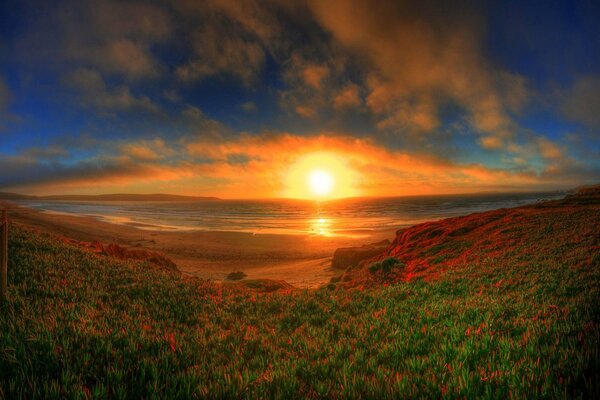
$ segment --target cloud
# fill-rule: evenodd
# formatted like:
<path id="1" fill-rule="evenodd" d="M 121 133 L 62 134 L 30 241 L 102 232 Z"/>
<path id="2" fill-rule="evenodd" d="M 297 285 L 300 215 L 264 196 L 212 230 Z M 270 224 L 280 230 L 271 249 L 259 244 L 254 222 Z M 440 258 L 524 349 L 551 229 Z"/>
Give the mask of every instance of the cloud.
<path id="1" fill-rule="evenodd" d="M 332 111 L 342 111 L 361 105 L 360 90 L 358 85 L 344 77 L 346 65 L 344 57 L 331 54 L 327 56 L 320 62 L 316 61 L 311 53 L 302 55 L 299 51 L 294 53 L 284 65 L 282 76 L 287 87 L 279 92 L 281 105 L 286 109 L 292 111 L 305 118 L 315 120 L 321 117 L 331 117 Z"/>
<path id="2" fill-rule="evenodd" d="M 0 155 L 8 170 L 17 177 L 6 184 L 50 185 L 80 184 L 94 191 L 96 183 L 83 175 L 86 170 L 107 189 L 111 179 L 138 189 L 142 183 L 166 185 L 165 176 L 186 189 L 203 185 L 221 195 L 282 195 L 286 170 L 307 152 L 334 151 L 359 178 L 357 189 L 367 194 L 466 190 L 506 185 L 515 188 L 544 187 L 591 175 L 598 155 L 592 135 L 597 138 L 600 79 L 597 75 L 582 75 L 573 80 L 572 86 L 560 92 L 559 113 L 580 124 L 567 127 L 582 138 L 579 144 L 561 139 L 562 120 L 554 128 L 551 137 L 528 129 L 519 123 L 544 126 L 528 113 L 530 103 L 541 99 L 533 92 L 537 79 L 499 68 L 503 56 L 488 46 L 486 22 L 490 8 L 478 2 L 436 2 L 409 0 L 374 2 L 363 0 L 329 1 L 231 0 L 125 1 L 103 0 L 89 3 L 66 0 L 22 8 L 22 30 L 7 38 L 15 56 L 9 60 L 10 82 L 0 78 L 0 123 L 10 123 L 8 109 L 37 113 L 25 100 L 27 95 L 65 112 L 65 132 L 88 132 L 79 138 L 62 134 L 48 148 L 32 147 L 13 158 Z M 13 135 L 31 128 L 28 138 L 53 129 L 64 121 L 37 114 Z M 67 110 L 61 99 L 66 88 L 83 110 Z M 252 134 L 242 134 L 226 128 L 247 122 Z M 216 94 L 219 102 L 202 111 L 197 105 L 206 103 Z M 265 133 L 258 130 L 271 128 L 306 133 Z M 215 93 L 225 88 L 230 97 Z M 60 176 L 51 179 L 45 169 Z M 222 122 L 209 118 L 219 114 Z"/>
<path id="3" fill-rule="evenodd" d="M 257 104 L 251 101 L 246 102 L 242 103 L 240 107 L 246 112 L 254 112 L 258 110 Z"/>
<path id="4" fill-rule="evenodd" d="M 356 195 L 390 195 L 440 193 L 455 193 L 486 190 L 530 190 L 572 186 L 590 181 L 598 171 L 564 156 L 558 146 L 541 138 L 537 144 L 549 162 L 540 173 L 522 166 L 514 171 L 490 167 L 477 163 L 460 163 L 426 154 L 390 149 L 370 139 L 338 133 L 303 136 L 287 133 L 264 133 L 260 135 L 241 134 L 231 137 L 216 134 L 199 136 L 194 135 L 170 141 L 158 137 L 150 140 L 122 141 L 100 147 L 95 155 L 79 161 L 69 159 L 69 155 L 54 158 L 36 149 L 28 149 L 18 156 L 0 156 L 0 168 L 7 173 L 0 178 L 0 189 L 16 191 L 26 189 L 32 192 L 56 192 L 67 189 L 83 192 L 105 192 L 125 187 L 132 191 L 168 191 L 186 194 L 202 194 L 226 197 L 263 197 L 302 196 L 302 182 L 298 183 L 297 168 L 306 157 L 333 160 L 338 164 L 336 168 L 347 176 L 348 193 Z M 521 149 L 523 157 L 527 157 L 526 149 Z"/>
<path id="5" fill-rule="evenodd" d="M 157 138 L 151 140 L 144 140 L 121 144 L 117 150 L 123 155 L 132 160 L 146 162 L 152 162 L 166 159 L 175 155 L 175 151 L 169 146 L 166 143 L 163 139 Z"/>
<path id="6" fill-rule="evenodd" d="M 514 123 L 506 109 L 519 110 L 526 104 L 527 93 L 523 78 L 496 69 L 487 62 L 483 54 L 484 29 L 479 10 L 470 3 L 457 4 L 408 1 L 384 2 L 375 7 L 368 1 L 310 1 L 316 19 L 349 51 L 369 59 L 367 104 L 378 119 L 380 129 L 395 128 L 399 131 L 431 132 L 440 126 L 440 110 L 449 104 L 455 103 L 466 110 L 473 128 L 483 136 L 493 137 L 481 141 L 481 145 L 492 144 L 495 149 L 508 145 L 513 138 Z"/>
<path id="7" fill-rule="evenodd" d="M 84 160 L 76 161 L 66 159 L 54 160 L 33 157 L 29 151 L 21 155 L 13 156 L 0 155 L 0 169 L 6 173 L 0 176 L 0 189 L 13 191 L 25 190 L 29 193 L 56 193 L 63 189 L 69 192 L 88 191 L 97 192 L 107 188 L 118 188 L 131 187 L 140 184 L 162 182 L 181 179 L 190 173 L 186 170 L 185 165 L 171 166 L 160 164 L 153 158 L 119 155 L 97 155 Z M 132 147 L 123 147 L 124 153 L 131 153 Z"/>
<path id="8" fill-rule="evenodd" d="M 539 150 L 540 155 L 544 158 L 550 160 L 556 160 L 564 158 L 564 152 L 554 143 L 548 139 L 544 137 L 538 137 L 536 141 L 537 146 Z"/>
<path id="9" fill-rule="evenodd" d="M 183 115 L 187 118 L 193 120 L 199 120 L 204 119 L 204 115 L 201 109 L 195 106 L 194 106 L 187 104 L 184 108 L 182 112 Z"/>
<path id="10" fill-rule="evenodd" d="M 286 84 L 286 89 L 280 91 L 279 95 L 281 104 L 285 109 L 290 110 L 305 118 L 312 119 L 316 119 L 320 112 L 324 111 L 327 105 L 327 99 L 324 92 L 324 79 L 329 73 L 328 67 L 307 59 L 296 52 L 291 57 L 286 63 L 283 75 L 283 79 Z"/>
<path id="11" fill-rule="evenodd" d="M 112 88 L 108 86 L 100 74 L 94 70 L 81 68 L 74 71 L 64 79 L 65 83 L 77 92 L 79 101 L 81 105 L 95 108 L 106 111 L 123 111 L 135 109 L 155 112 L 159 109 L 147 96 L 137 96 L 133 95 L 128 87 L 123 85 Z"/>
<path id="12" fill-rule="evenodd" d="M 8 110 L 10 102 L 11 102 L 12 98 L 12 93 L 10 89 L 1 76 L 0 78 L 0 114 L 4 113 Z"/>
<path id="13" fill-rule="evenodd" d="M 191 136 L 203 136 L 212 137 L 216 135 L 229 135 L 233 133 L 227 128 L 227 126 L 216 120 L 207 117 L 203 111 L 199 108 L 190 104 L 186 104 L 181 111 L 180 115 L 176 116 L 177 122 L 175 125 L 181 133 L 171 135 L 171 137 L 178 137 L 183 138 Z"/>
<path id="14" fill-rule="evenodd" d="M 165 98 L 171 102 L 176 103 L 177 103 L 182 101 L 182 97 L 177 91 L 173 90 L 164 90 L 163 93 L 164 98 Z"/>
<path id="15" fill-rule="evenodd" d="M 14 96 L 13 92 L 2 76 L 0 74 L 0 133 L 7 131 L 10 125 L 22 122 L 23 120 L 20 115 L 14 114 L 11 110 L 11 106 L 13 102 Z"/>
<path id="16" fill-rule="evenodd" d="M 56 144 L 52 144 L 43 148 L 39 147 L 34 147 L 28 148 L 23 151 L 22 155 L 28 158 L 39 160 L 54 160 L 64 158 L 69 156 L 69 151 L 62 146 Z"/>
<path id="17" fill-rule="evenodd" d="M 96 180 L 100 183 L 106 179 L 112 179 L 125 176 L 136 176 L 142 179 L 147 172 L 142 170 L 141 166 L 130 163 L 115 161 L 111 162 L 103 161 L 82 161 L 70 166 L 59 162 L 49 163 L 40 161 L 30 157 L 20 156 L 5 156 L 0 158 L 0 168 L 7 173 L 0 176 L 0 187 L 9 188 L 18 188 L 38 185 L 42 186 L 65 182 L 80 182 L 85 181 L 90 182 Z"/>
<path id="18" fill-rule="evenodd" d="M 291 166 L 307 155 L 324 152 L 334 155 L 343 161 L 346 169 L 356 172 L 356 192 L 365 195 L 390 195 L 438 192 L 456 192 L 487 189 L 526 189 L 550 187 L 555 184 L 572 186 L 573 182 L 563 181 L 546 176 L 547 181 L 542 179 L 534 172 L 512 172 L 507 170 L 491 168 L 475 163 L 462 164 L 423 154 L 417 154 L 399 150 L 392 150 L 381 146 L 369 139 L 361 139 L 344 135 L 323 135 L 306 137 L 289 134 L 266 134 L 259 136 L 244 135 L 230 140 L 217 138 L 188 142 L 186 146 L 188 154 L 213 161 L 204 166 L 205 173 L 215 177 L 232 181 L 232 191 L 245 179 L 252 179 L 255 184 L 255 191 L 259 190 L 263 178 L 270 183 L 269 188 L 263 188 L 265 196 L 285 193 L 285 180 Z M 232 155 L 243 156 L 247 161 L 243 166 L 227 163 Z M 280 192 L 272 192 L 276 187 Z"/>
<path id="19" fill-rule="evenodd" d="M 158 7 L 149 3 L 135 2 L 126 3 L 107 0 L 90 2 L 66 2 L 56 12 L 58 36 L 63 53 L 66 58 L 99 70 L 104 73 L 122 75 L 132 79 L 149 78 L 158 75 L 159 63 L 151 50 L 154 45 L 163 41 L 170 35 L 171 29 L 169 17 Z"/>
<path id="20" fill-rule="evenodd" d="M 564 99 L 562 106 L 562 110 L 565 116 L 574 121 L 587 125 L 588 127 L 597 129 L 600 128 L 600 75 L 588 75 L 578 77 L 573 84 L 562 96 Z"/>
<path id="21" fill-rule="evenodd" d="M 188 61 L 177 67 L 176 73 L 179 78 L 187 81 L 204 79 L 216 75 L 228 75 L 236 78 L 246 85 L 252 84 L 265 63 L 266 55 L 273 54 L 280 43 L 280 26 L 276 14 L 279 7 L 274 3 L 257 2 L 252 0 L 241 2 L 226 0 L 220 1 L 210 1 L 201 2 L 191 1 L 182 1 L 175 4 L 176 11 L 186 30 L 185 35 L 190 38 L 189 43 L 190 55 Z"/>
<path id="22" fill-rule="evenodd" d="M 358 106 L 361 104 L 361 100 L 359 92 L 359 88 L 356 84 L 350 83 L 337 92 L 334 98 L 333 102 L 335 110 L 342 110 Z"/>
<path id="23" fill-rule="evenodd" d="M 207 26 L 193 34 L 193 52 L 198 56 L 186 64 L 177 68 L 176 73 L 178 77 L 184 80 L 197 80 L 223 73 L 228 73 L 238 78 L 246 84 L 250 84 L 264 63 L 265 56 L 264 51 L 260 45 L 240 37 L 229 35 L 223 36 L 222 31 L 214 27 Z"/>
<path id="24" fill-rule="evenodd" d="M 325 66 L 312 64 L 305 66 L 302 70 L 302 77 L 304 81 L 307 85 L 312 86 L 314 89 L 321 90 L 323 81 L 329 73 L 329 69 Z"/>

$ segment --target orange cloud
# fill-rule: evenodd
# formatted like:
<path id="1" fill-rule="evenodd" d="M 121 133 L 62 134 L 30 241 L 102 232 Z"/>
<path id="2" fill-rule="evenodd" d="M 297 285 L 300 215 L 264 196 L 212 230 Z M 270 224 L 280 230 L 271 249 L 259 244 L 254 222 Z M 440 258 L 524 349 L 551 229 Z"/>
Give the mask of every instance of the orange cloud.
<path id="1" fill-rule="evenodd" d="M 486 190 L 530 190 L 576 185 L 573 176 L 586 176 L 581 166 L 564 157 L 556 145 L 543 140 L 537 141 L 542 153 L 552 161 L 541 175 L 530 170 L 514 171 L 492 168 L 476 163 L 463 164 L 434 156 L 387 148 L 368 138 L 358 138 L 342 134 L 305 136 L 283 133 L 265 133 L 260 135 L 241 134 L 234 137 L 216 135 L 183 139 L 169 144 L 160 139 L 136 141 L 117 145 L 117 156 L 98 156 L 74 165 L 48 164 L 35 158 L 35 152 L 20 157 L 0 158 L 0 167 L 10 179 L 0 179 L 0 187 L 4 190 L 26 189 L 32 193 L 54 193 L 67 191 L 71 193 L 102 193 L 118 191 L 145 193 L 167 192 L 194 195 L 210 195 L 232 198 L 312 197 L 306 180 L 312 171 L 324 169 L 332 174 L 338 184 L 331 196 L 386 196 L 420 194 L 459 193 Z M 114 153 L 115 148 L 105 148 L 106 153 Z M 524 157 L 530 149 L 520 148 Z"/>
<path id="2" fill-rule="evenodd" d="M 133 109 L 144 110 L 154 112 L 158 111 L 158 107 L 147 96 L 136 96 L 132 94 L 128 86 L 123 85 L 113 88 L 108 86 L 106 82 L 98 72 L 92 69 L 80 68 L 68 75 L 64 80 L 67 85 L 78 92 L 80 103 L 85 106 L 91 106 L 103 111 L 118 110 L 129 110 Z"/>
<path id="3" fill-rule="evenodd" d="M 302 74 L 304 81 L 309 85 L 316 89 L 321 90 L 322 82 L 326 77 L 330 71 L 326 67 L 318 65 L 308 65 L 303 69 Z"/>
<path id="4" fill-rule="evenodd" d="M 155 161 L 169 157 L 173 155 L 174 151 L 165 144 L 164 140 L 158 138 L 150 141 L 141 141 L 128 143 L 121 145 L 119 149 L 120 153 L 132 159 L 140 161 Z"/>
<path id="5" fill-rule="evenodd" d="M 353 173 L 352 192 L 357 195 L 388 195 L 474 191 L 486 188 L 529 188 L 533 185 L 545 185 L 534 174 L 514 173 L 477 164 L 460 164 L 430 156 L 413 154 L 383 147 L 370 140 L 341 135 L 304 137 L 289 134 L 267 135 L 256 136 L 245 135 L 229 140 L 206 140 L 187 143 L 186 148 L 190 155 L 208 157 L 215 160 L 216 164 L 206 164 L 202 168 L 204 174 L 226 180 L 230 183 L 229 188 L 235 192 L 235 184 L 250 178 L 252 182 L 254 197 L 286 196 L 286 177 L 299 161 L 312 154 L 328 154 L 339 160 Z M 247 157 L 248 162 L 242 165 L 228 164 L 227 159 L 234 155 Z"/>
<path id="6" fill-rule="evenodd" d="M 357 85 L 350 83 L 341 89 L 335 97 L 334 100 L 334 107 L 336 110 L 340 110 L 357 106 L 361 104 L 361 101 L 359 93 L 359 88 Z"/>
<path id="7" fill-rule="evenodd" d="M 548 159 L 554 160 L 563 158 L 563 151 L 554 143 L 548 139 L 540 136 L 537 140 L 537 144 L 541 155 L 543 158 Z"/>

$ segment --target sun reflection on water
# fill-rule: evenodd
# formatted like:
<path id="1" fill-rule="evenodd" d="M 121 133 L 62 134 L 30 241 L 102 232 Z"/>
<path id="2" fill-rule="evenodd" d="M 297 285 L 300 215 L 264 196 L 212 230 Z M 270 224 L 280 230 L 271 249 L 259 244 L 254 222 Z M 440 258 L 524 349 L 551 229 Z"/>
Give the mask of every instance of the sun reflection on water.
<path id="1" fill-rule="evenodd" d="M 330 226 L 332 221 L 328 218 L 323 217 L 319 217 L 311 220 L 311 232 L 316 235 L 323 236 L 332 236 L 331 228 Z"/>

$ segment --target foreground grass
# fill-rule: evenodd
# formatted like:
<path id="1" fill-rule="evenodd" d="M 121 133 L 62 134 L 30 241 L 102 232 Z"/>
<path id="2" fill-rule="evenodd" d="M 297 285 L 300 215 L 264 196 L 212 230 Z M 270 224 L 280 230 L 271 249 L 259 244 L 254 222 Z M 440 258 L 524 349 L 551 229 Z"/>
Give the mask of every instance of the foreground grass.
<path id="1" fill-rule="evenodd" d="M 514 251 L 509 254 L 482 253 L 440 275 L 435 281 L 417 280 L 363 289 L 325 288 L 321 290 L 263 294 L 233 285 L 220 285 L 181 277 L 177 274 L 141 264 L 98 257 L 45 236 L 11 226 L 8 302 L 0 306 L 0 398 L 194 398 L 387 397 L 586 398 L 599 396 L 599 326 L 600 257 L 592 251 L 598 248 L 598 235 L 574 235 L 571 241 L 556 243 L 544 233 L 544 226 L 520 242 L 520 246 L 534 246 L 536 251 Z M 553 234 L 579 232 L 588 219 L 567 218 L 553 224 Z"/>

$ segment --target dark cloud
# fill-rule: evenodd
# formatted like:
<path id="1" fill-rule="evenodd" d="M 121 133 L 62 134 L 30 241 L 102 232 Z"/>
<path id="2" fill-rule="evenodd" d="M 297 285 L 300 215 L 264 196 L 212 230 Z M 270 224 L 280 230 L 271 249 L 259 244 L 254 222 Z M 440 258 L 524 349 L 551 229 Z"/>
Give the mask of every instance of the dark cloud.
<path id="1" fill-rule="evenodd" d="M 260 45 L 254 42 L 245 40 L 241 37 L 229 35 L 223 36 L 222 31 L 215 27 L 207 26 L 193 34 L 193 50 L 198 56 L 187 63 L 177 68 L 176 72 L 178 77 L 184 80 L 196 80 L 224 73 L 232 75 L 238 78 L 246 84 L 250 84 L 264 63 L 265 57 L 264 51 Z"/>
<path id="2" fill-rule="evenodd" d="M 1 114 L 7 111 L 9 107 L 9 105 L 12 99 L 12 92 L 4 81 L 0 75 L 0 114 Z"/>
<path id="3" fill-rule="evenodd" d="M 113 178 L 119 178 L 124 175 L 140 177 L 147 173 L 142 166 L 129 162 L 84 161 L 69 165 L 59 162 L 43 162 L 34 158 L 24 156 L 8 157 L 0 157 L 0 169 L 3 173 L 0 177 L 0 187 L 9 189 L 27 187 L 34 185 L 42 185 L 69 182 L 103 180 Z"/>
<path id="4" fill-rule="evenodd" d="M 217 75 L 226 75 L 233 76 L 248 86 L 255 81 L 257 75 L 264 65 L 267 54 L 277 46 L 277 38 L 280 34 L 280 26 L 275 14 L 276 10 L 275 4 L 268 2 L 247 1 L 241 2 L 226 0 L 210 1 L 201 2 L 183 1 L 176 3 L 174 7 L 187 32 L 182 32 L 188 43 L 190 56 L 186 62 L 176 68 L 176 73 L 179 78 L 186 80 L 197 80 Z"/>
<path id="5" fill-rule="evenodd" d="M 11 105 L 14 97 L 13 92 L 0 74 L 0 133 L 4 132 L 8 130 L 10 125 L 23 121 L 21 117 L 12 113 L 11 110 Z"/>
<path id="6" fill-rule="evenodd" d="M 168 16 L 162 9 L 147 2 L 120 2 L 108 0 L 89 2 L 68 2 L 56 10 L 56 17 L 59 21 L 59 37 L 59 44 L 67 59 L 95 68 L 105 73 L 123 75 L 132 79 L 153 77 L 158 74 L 160 63 L 151 50 L 154 44 L 164 41 L 171 32 L 171 22 Z"/>
<path id="7" fill-rule="evenodd" d="M 146 96 L 136 96 L 131 93 L 129 87 L 122 85 L 112 88 L 108 86 L 100 74 L 94 70 L 81 68 L 74 71 L 63 80 L 70 87 L 75 90 L 78 96 L 80 105 L 89 106 L 105 111 L 107 110 L 124 111 L 138 109 L 150 111 L 157 111 L 158 107 Z"/>
<path id="8" fill-rule="evenodd" d="M 313 120 L 332 118 L 336 112 L 356 111 L 358 107 L 362 105 L 361 89 L 359 85 L 346 77 L 348 61 L 344 55 L 321 46 L 318 53 L 322 52 L 326 55 L 314 55 L 315 49 L 294 52 L 288 61 L 283 64 L 283 78 L 287 87 L 279 92 L 281 105 L 286 109 L 302 117 Z"/>
<path id="9" fill-rule="evenodd" d="M 506 108 L 518 109 L 522 107 L 526 93 L 521 77 L 494 68 L 484 57 L 482 46 L 485 31 L 479 10 L 475 3 L 465 2 L 457 3 L 408 1 L 380 2 L 376 4 L 366 1 L 346 1 L 310 2 L 315 16 L 334 38 L 360 57 L 366 57 L 370 62 L 367 103 L 373 113 L 378 116 L 380 128 L 397 128 L 401 131 L 413 130 L 428 132 L 436 130 L 441 124 L 440 110 L 449 102 L 453 102 L 467 110 L 473 128 L 482 134 L 480 145 L 486 148 L 505 148 L 513 139 L 514 123 Z"/>
<path id="10" fill-rule="evenodd" d="M 252 102 L 253 101 L 249 101 L 241 104 L 240 106 L 244 111 L 249 113 L 257 111 L 258 107 L 257 107 L 256 103 Z"/>
<path id="11" fill-rule="evenodd" d="M 569 119 L 582 123 L 596 130 L 596 136 L 600 135 L 597 131 L 600 127 L 600 75 L 589 75 L 576 78 L 571 88 L 562 94 L 563 98 L 562 110 Z"/>
<path id="12" fill-rule="evenodd" d="M 62 159 L 69 156 L 69 151 L 65 148 L 56 144 L 52 144 L 48 146 L 43 148 L 39 147 L 32 147 L 24 149 L 22 155 L 27 158 L 36 159 L 34 160 L 42 161 Z"/>

